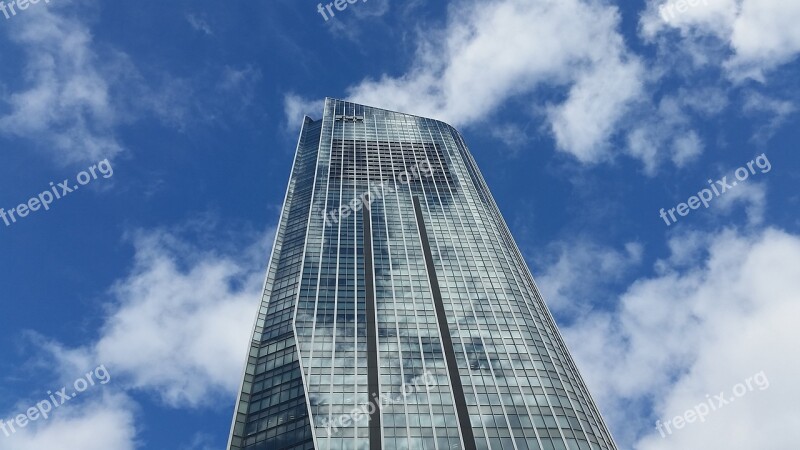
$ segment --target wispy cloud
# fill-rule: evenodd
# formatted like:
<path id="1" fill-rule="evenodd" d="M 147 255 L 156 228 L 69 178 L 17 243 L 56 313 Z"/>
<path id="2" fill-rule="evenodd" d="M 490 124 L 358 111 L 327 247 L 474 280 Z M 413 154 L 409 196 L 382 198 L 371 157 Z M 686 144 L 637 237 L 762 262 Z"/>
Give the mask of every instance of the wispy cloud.
<path id="1" fill-rule="evenodd" d="M 58 4 L 53 4 L 45 8 L 32 8 L 8 25 L 10 39 L 20 47 L 27 61 L 21 78 L 14 84 L 7 84 L 9 91 L 3 100 L 10 111 L 0 117 L 0 133 L 32 141 L 40 149 L 52 152 L 60 162 L 93 161 L 114 156 L 123 150 L 114 130 L 120 119 L 112 93 L 114 74 L 124 62 L 113 53 L 98 54 L 90 30 L 76 16 L 77 12 L 69 12 L 69 8 L 79 7 L 75 2 L 67 0 Z"/>
<path id="2" fill-rule="evenodd" d="M 191 26 L 194 30 L 202 32 L 207 35 L 213 35 L 213 32 L 210 26 L 205 19 L 198 15 L 193 13 L 187 13 L 185 17 L 187 21 Z"/>
<path id="3" fill-rule="evenodd" d="M 24 56 L 26 62 L 20 66 L 21 77 L 5 83 L 1 100 L 6 106 L 0 114 L 0 136 L 29 143 L 35 148 L 51 156 L 57 163 L 66 164 L 113 158 L 127 149 L 119 135 L 120 127 L 149 118 L 155 119 L 163 125 L 183 130 L 196 123 L 218 122 L 242 116 L 241 111 L 252 106 L 256 87 L 261 78 L 261 71 L 253 65 L 225 66 L 188 77 L 175 76 L 158 67 L 148 71 L 147 77 L 128 53 L 117 48 L 96 42 L 84 10 L 87 6 L 78 0 L 65 0 L 49 4 L 46 8 L 32 8 L 8 23 L 8 35 Z M 205 32 L 210 30 L 200 16 L 189 15 L 187 21 Z"/>
<path id="4" fill-rule="evenodd" d="M 797 107 L 792 101 L 775 98 L 756 92 L 748 92 L 745 96 L 743 108 L 744 113 L 749 117 L 762 118 L 766 117 L 768 119 L 767 123 L 757 130 L 751 141 L 759 145 L 765 145 L 778 129 L 793 115 L 797 112 Z"/>

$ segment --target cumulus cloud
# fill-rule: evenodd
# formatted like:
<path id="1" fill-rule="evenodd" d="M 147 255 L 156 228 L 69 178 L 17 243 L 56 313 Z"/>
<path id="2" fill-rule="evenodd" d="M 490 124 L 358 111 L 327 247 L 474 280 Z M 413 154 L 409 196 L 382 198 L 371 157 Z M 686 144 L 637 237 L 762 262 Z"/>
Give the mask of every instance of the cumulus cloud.
<path id="1" fill-rule="evenodd" d="M 308 116 L 313 118 L 321 116 L 324 108 L 324 99 L 318 99 L 314 100 L 305 98 L 294 93 L 287 93 L 284 98 L 284 111 L 287 129 L 296 130 L 299 124 L 301 124 L 304 117 Z"/>
<path id="2" fill-rule="evenodd" d="M 696 6 L 686 7 L 686 2 L 651 0 L 640 22 L 643 36 L 648 39 L 652 39 L 671 30 L 678 30 L 685 41 L 695 44 L 710 36 L 716 38 L 731 50 L 733 54 L 725 57 L 723 65 L 732 79 L 737 80 L 750 78 L 763 82 L 768 72 L 795 59 L 800 51 L 800 31 L 795 25 L 800 19 L 800 3 L 780 0 L 697 0 Z M 683 3 L 684 7 L 678 8 L 679 3 Z"/>
<path id="3" fill-rule="evenodd" d="M 800 361 L 785 356 L 793 353 L 798 337 L 794 319 L 800 312 L 795 294 L 800 288 L 800 237 L 773 228 L 750 234 L 728 229 L 716 232 L 692 232 L 685 236 L 676 234 L 670 242 L 671 256 L 656 263 L 656 274 L 632 282 L 620 298 L 614 311 L 591 310 L 563 331 L 584 374 L 623 447 L 650 450 L 685 448 L 723 448 L 737 450 L 757 448 L 792 448 L 797 439 L 793 426 L 800 418 L 796 405 L 797 391 L 795 381 L 800 375 Z M 704 423 L 692 423 L 664 439 L 655 431 L 655 420 L 668 420 L 724 391 L 730 398 L 732 387 L 763 371 L 770 381 L 769 390 L 758 389 L 709 415 Z M 576 274 L 595 270 L 594 263 L 574 268 Z"/>
<path id="4" fill-rule="evenodd" d="M 45 421 L 40 418 L 35 422 L 31 422 L 24 428 L 19 429 L 9 437 L 0 436 L 0 450 L 80 449 L 85 450 L 132 450 L 137 448 L 135 440 L 136 429 L 134 423 L 134 414 L 131 400 L 122 394 L 108 394 L 103 399 L 85 402 L 77 405 L 67 404 L 58 409 Z"/>
<path id="5" fill-rule="evenodd" d="M 498 0 L 494 1 L 464 1 L 452 8 L 444 31 L 427 33 L 419 38 L 418 52 L 412 67 L 400 76 L 383 75 L 380 79 L 368 79 L 349 89 L 349 99 L 367 104 L 444 120 L 458 126 L 470 125 L 486 120 L 510 98 L 533 99 L 536 92 L 545 87 L 565 89 L 565 97 L 546 106 L 544 113 L 559 148 L 584 162 L 595 162 L 606 158 L 608 140 L 615 131 L 615 126 L 642 90 L 642 67 L 637 58 L 628 53 L 618 29 L 620 18 L 616 8 L 600 2 L 571 0 L 559 1 Z"/>
<path id="6" fill-rule="evenodd" d="M 800 3 L 777 0 L 743 0 L 740 6 L 740 12 L 733 24 L 730 43 L 737 54 L 726 62 L 727 67 L 734 75 L 763 79 L 765 72 L 796 58 L 800 48 L 800 30 L 796 25 L 800 19 Z"/>
<path id="7" fill-rule="evenodd" d="M 722 67 L 733 63 L 726 42 L 731 41 L 737 21 L 748 20 L 744 15 L 758 16 L 751 5 L 739 9 L 738 0 L 710 0 L 666 20 L 659 16 L 658 2 L 650 1 L 640 20 L 642 38 L 664 44 L 648 64 L 627 47 L 620 31 L 620 16 L 616 7 L 600 1 L 499 0 L 485 1 L 461 0 L 451 9 L 444 27 L 438 31 L 429 27 L 417 35 L 415 58 L 403 72 L 364 79 L 347 90 L 347 98 L 360 103 L 440 119 L 462 128 L 491 121 L 505 105 L 532 105 L 519 111 L 542 123 L 538 128 L 550 134 L 559 150 L 588 165 L 613 159 L 619 153 L 641 160 L 645 174 L 653 177 L 666 162 L 683 169 L 698 160 L 708 145 L 699 131 L 704 120 L 720 115 L 730 104 L 731 84 L 712 85 L 698 66 Z M 755 138 L 770 136 L 794 110 L 790 103 L 750 95 L 744 106 L 746 115 L 767 107 L 775 117 L 765 131 L 757 131 Z M 291 93 L 285 99 L 286 119 L 295 124 L 312 102 Z M 507 123 L 492 131 L 495 137 L 516 148 L 525 142 L 524 136 L 513 141 L 507 138 L 521 124 Z M 664 80 L 673 76 L 692 81 L 691 87 L 664 88 Z M 690 55 L 696 66 L 683 64 L 683 53 Z M 791 33 L 789 26 L 769 33 Z M 714 36 L 716 44 L 709 44 L 708 35 Z"/>
<path id="8" fill-rule="evenodd" d="M 124 450 L 132 450 L 136 447 L 134 439 L 136 434 L 135 419 L 138 407 L 117 382 L 115 374 L 105 366 L 101 369 L 99 364 L 87 352 L 68 349 L 59 343 L 34 332 L 26 332 L 26 336 L 39 350 L 26 365 L 35 371 L 35 380 L 38 385 L 28 396 L 20 391 L 13 407 L 0 413 L 0 426 L 0 450 L 33 450 L 57 448 L 103 449 L 112 448 Z M 47 417 L 40 412 L 28 416 L 36 419 L 20 427 L 16 419 L 20 414 L 28 415 L 29 409 L 38 405 Z M 75 388 L 77 379 L 93 380 L 80 395 Z M 64 387 L 69 400 L 65 402 L 58 393 L 60 389 L 57 385 Z M 49 397 L 52 393 L 55 402 Z"/>
<path id="9" fill-rule="evenodd" d="M 114 300 L 98 340 L 90 349 L 96 360 L 102 361 L 118 374 L 126 377 L 132 387 L 156 391 L 168 405 L 206 405 L 218 394 L 230 395 L 237 389 L 262 285 L 269 238 L 265 235 L 237 257 L 233 254 L 196 248 L 165 230 L 137 234 L 133 241 L 136 249 L 135 264 L 130 274 L 116 284 L 112 290 Z"/>
<path id="10" fill-rule="evenodd" d="M 548 113 L 554 135 L 559 148 L 570 153 L 582 162 L 586 163 L 599 161 L 606 156 L 608 140 L 615 132 L 617 124 L 626 111 L 626 107 L 641 93 L 641 68 L 635 64 L 625 64 L 621 60 L 600 65 L 593 70 L 579 76 L 571 90 L 567 99 L 563 104 L 550 107 Z"/>
<path id="11" fill-rule="evenodd" d="M 56 342 L 40 342 L 40 346 L 49 352 L 61 367 L 88 367 L 100 360 L 114 376 L 116 385 L 157 395 L 166 404 L 173 407 L 201 407 L 211 405 L 220 398 L 230 398 L 239 387 L 249 339 L 261 295 L 265 267 L 273 235 L 272 231 L 253 237 L 251 242 L 219 249 L 202 248 L 186 237 L 196 232 L 185 230 L 210 226 L 206 224 L 192 224 L 186 229 L 141 231 L 134 233 L 132 239 L 135 249 L 134 264 L 129 274 L 115 283 L 110 292 L 112 299 L 107 306 L 107 314 L 97 340 L 85 346 L 70 348 Z M 204 241 L 211 239 L 205 232 L 195 237 Z"/>
<path id="12" fill-rule="evenodd" d="M 223 244 L 212 248 L 195 244 L 219 239 L 218 233 L 210 231 L 209 221 L 198 221 L 170 230 L 139 231 L 132 234 L 135 256 L 131 272 L 111 287 L 106 316 L 96 341 L 80 347 L 71 347 L 36 333 L 27 334 L 41 352 L 29 364 L 56 379 L 53 386 L 74 386 L 74 380 L 102 364 L 108 374 L 108 382 L 99 384 L 54 411 L 48 419 L 34 422 L 5 439 L 0 431 L 0 450 L 28 450 L 48 448 L 132 450 L 137 447 L 135 421 L 138 405 L 131 395 L 135 391 L 156 395 L 168 406 L 178 408 L 210 406 L 222 399 L 231 400 L 239 386 L 249 338 L 261 296 L 264 270 L 274 232 L 235 234 L 236 238 L 248 237 L 249 242 L 236 242 L 226 237 Z M 17 400 L 14 410 L 4 412 L 0 418 L 14 417 L 47 397 Z M 208 448 L 208 436 L 196 435 L 190 448 Z M 101 381 L 107 377 L 97 375 L 94 380 Z"/>

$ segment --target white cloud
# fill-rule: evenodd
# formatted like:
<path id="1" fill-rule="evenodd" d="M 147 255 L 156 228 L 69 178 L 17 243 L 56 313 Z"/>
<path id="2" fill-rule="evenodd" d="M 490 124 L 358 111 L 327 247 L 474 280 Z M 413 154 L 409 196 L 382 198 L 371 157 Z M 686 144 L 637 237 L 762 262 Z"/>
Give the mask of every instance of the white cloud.
<path id="1" fill-rule="evenodd" d="M 675 165 L 679 167 L 683 167 L 693 160 L 695 160 L 703 151 L 703 144 L 696 132 L 690 130 L 686 135 L 677 137 L 673 143 L 673 154 L 672 158 Z"/>
<path id="2" fill-rule="evenodd" d="M 586 312 L 597 306 L 597 300 L 602 299 L 598 292 L 610 284 L 618 281 L 641 262 L 643 248 L 639 243 L 629 242 L 622 251 L 598 245 L 585 240 L 578 240 L 573 242 L 556 245 L 556 258 L 552 261 L 545 261 L 543 273 L 535 278 L 549 307 L 555 313 L 573 315 Z M 582 278 L 580 283 L 574 282 L 577 274 Z"/>
<path id="3" fill-rule="evenodd" d="M 643 36 L 650 40 L 660 33 L 667 31 L 671 28 L 676 28 L 688 34 L 692 31 L 700 31 L 722 37 L 729 35 L 731 31 L 731 25 L 736 19 L 739 13 L 739 4 L 742 0 L 706 0 L 692 1 L 696 4 L 690 7 L 687 0 L 680 9 L 678 0 L 652 0 L 647 3 L 647 9 L 641 16 L 640 24 Z"/>
<path id="4" fill-rule="evenodd" d="M 93 48 L 93 38 L 88 28 L 76 18 L 56 11 L 60 8 L 75 7 L 75 2 L 67 1 L 26 10 L 25 14 L 15 17 L 9 36 L 22 50 L 27 60 L 23 75 L 9 86 L 12 92 L 3 99 L 8 105 L 10 112 L 0 117 L 0 133 L 34 140 L 39 148 L 52 150 L 61 162 L 94 161 L 112 157 L 123 149 L 113 131 L 119 118 L 111 97 L 111 88 L 108 78 L 118 63 L 113 55 L 103 62 Z"/>
<path id="5" fill-rule="evenodd" d="M 791 116 L 797 111 L 797 107 L 791 101 L 772 98 L 757 92 L 748 92 L 745 96 L 743 110 L 746 115 L 757 118 L 770 117 L 769 122 L 756 132 L 752 140 L 759 144 L 765 144 L 772 136 L 786 121 Z"/>
<path id="6" fill-rule="evenodd" d="M 24 57 L 19 76 L 5 82 L 0 102 L 5 103 L 4 114 L 0 114 L 0 136 L 30 141 L 36 149 L 52 155 L 57 163 L 66 164 L 111 158 L 125 150 L 117 135 L 119 126 L 150 116 L 169 126 L 184 129 L 188 123 L 218 121 L 239 115 L 241 110 L 251 105 L 255 87 L 261 76 L 260 70 L 249 65 L 239 68 L 224 66 L 219 74 L 197 74 L 189 78 L 176 77 L 172 74 L 155 72 L 151 80 L 146 78 L 127 54 L 115 48 L 96 42 L 89 25 L 85 22 L 87 4 L 78 0 L 60 0 L 41 7 L 31 8 L 8 22 L 8 35 Z M 200 31 L 210 32 L 209 26 L 197 16 L 188 15 L 187 20 Z"/>
<path id="7" fill-rule="evenodd" d="M 669 249 L 669 258 L 659 260 L 655 264 L 655 269 L 657 274 L 665 274 L 680 269 L 699 264 L 706 253 L 707 247 L 707 234 L 700 231 L 691 230 L 681 232 L 680 239 L 670 239 L 666 242 Z"/>
<path id="8" fill-rule="evenodd" d="M 626 138 L 627 152 L 642 161 L 644 172 L 649 175 L 653 175 L 657 172 L 659 160 L 661 159 L 659 148 L 665 138 L 665 134 L 660 128 L 659 124 L 654 123 L 652 124 L 641 124 L 629 132 Z"/>
<path id="9" fill-rule="evenodd" d="M 734 214 L 741 213 L 737 206 L 744 204 L 746 216 L 750 225 L 759 225 L 763 223 L 766 205 L 766 184 L 747 181 L 749 182 L 738 182 L 734 189 L 726 191 L 719 199 L 714 212 L 721 214 Z M 735 178 L 731 175 L 730 179 Z"/>
<path id="10" fill-rule="evenodd" d="M 705 115 L 717 113 L 721 104 L 725 104 L 725 97 L 720 94 L 712 100 L 713 105 L 708 105 L 704 108 L 696 104 L 694 98 L 706 92 L 716 92 L 706 89 L 694 91 L 683 90 L 673 95 L 664 96 L 654 108 L 641 119 L 634 122 L 626 137 L 626 152 L 642 161 L 645 174 L 652 176 L 656 174 L 661 164 L 668 157 L 678 167 L 684 167 L 699 156 L 704 151 L 704 144 L 698 134 L 693 128 L 693 114 Z"/>
<path id="11" fill-rule="evenodd" d="M 447 26 L 443 32 L 429 32 L 419 37 L 417 58 L 407 73 L 397 76 L 385 75 L 378 80 L 365 80 L 349 90 L 349 98 L 365 104 L 441 119 L 458 126 L 484 122 L 506 101 L 512 98 L 528 99 L 543 87 L 566 88 L 566 99 L 546 106 L 547 117 L 559 148 L 584 162 L 598 161 L 608 156 L 607 141 L 615 130 L 615 126 L 642 89 L 640 62 L 626 51 L 624 42 L 617 30 L 620 20 L 617 9 L 602 2 L 572 0 L 558 1 L 499 0 L 495 1 L 464 1 L 451 8 Z"/>
<path id="12" fill-rule="evenodd" d="M 324 109 L 324 99 L 313 100 L 307 99 L 293 93 L 290 93 L 284 96 L 284 110 L 287 129 L 296 130 L 299 124 L 302 124 L 303 118 L 307 116 L 314 118 L 321 117 Z"/>
<path id="13" fill-rule="evenodd" d="M 35 370 L 30 376 L 39 384 L 30 395 L 20 394 L 13 407 L 0 413 L 0 419 L 7 423 L 0 430 L 0 450 L 33 450 L 57 448 L 76 449 L 109 449 L 132 450 L 136 447 L 134 441 L 136 433 L 135 416 L 138 406 L 132 399 L 122 392 L 122 386 L 117 382 L 115 374 L 106 367 L 101 371 L 99 363 L 86 352 L 67 349 L 60 344 L 34 332 L 26 332 L 27 337 L 42 352 L 36 352 L 26 366 Z M 9 423 L 20 414 L 27 414 L 29 409 L 40 404 L 47 417 L 40 413 L 23 428 L 17 423 Z M 93 380 L 94 384 L 88 385 L 85 391 L 65 402 L 57 393 L 63 385 L 66 395 L 78 394 L 74 389 L 76 379 Z M 50 397 L 51 392 L 56 400 L 55 404 Z M 45 406 L 42 402 L 47 402 L 50 410 Z"/>
<path id="14" fill-rule="evenodd" d="M 30 364 L 56 377 L 58 385 L 72 386 L 76 378 L 102 364 L 109 375 L 108 383 L 99 384 L 54 411 L 47 420 L 40 420 L 6 438 L 0 433 L 0 450 L 32 450 L 56 448 L 133 450 L 138 447 L 136 440 L 135 413 L 140 406 L 125 391 L 138 390 L 156 394 L 171 407 L 181 408 L 213 405 L 220 397 L 230 400 L 238 389 L 253 323 L 262 294 L 263 276 L 273 232 L 260 234 L 248 244 L 238 247 L 225 237 L 226 248 L 213 250 L 190 244 L 183 234 L 198 233 L 197 239 L 207 243 L 210 225 L 204 220 L 170 231 L 161 230 L 134 233 L 135 261 L 131 272 L 111 289 L 113 300 L 107 307 L 107 315 L 96 342 L 73 349 L 34 332 L 28 336 L 44 352 Z M 12 411 L 7 411 L 0 418 L 13 417 L 46 398 L 43 394 L 41 398 L 17 401 Z M 209 448 L 207 436 L 197 434 L 190 448 Z"/>
<path id="15" fill-rule="evenodd" d="M 782 0 L 698 0 L 696 5 L 681 11 L 676 8 L 659 10 L 662 5 L 676 5 L 686 2 L 651 0 L 640 22 L 643 36 L 648 39 L 655 39 L 658 35 L 676 28 L 689 45 L 696 45 L 708 36 L 715 36 L 734 53 L 722 63 L 733 80 L 748 78 L 764 81 L 767 72 L 795 59 L 800 51 L 800 30 L 795 25 L 800 19 L 800 3 Z"/>
<path id="16" fill-rule="evenodd" d="M 593 70 L 579 76 L 565 103 L 550 108 L 548 114 L 552 124 L 553 133 L 560 148 L 567 151 L 584 163 L 595 162 L 602 159 L 607 151 L 607 140 L 614 134 L 616 125 L 626 111 L 626 107 L 641 93 L 641 68 L 637 65 L 617 62 L 599 65 Z"/>
<path id="17" fill-rule="evenodd" d="M 113 301 L 107 305 L 108 312 L 95 343 L 70 349 L 56 342 L 39 343 L 63 367 L 75 368 L 64 373 L 83 373 L 77 368 L 92 367 L 100 360 L 115 379 L 115 385 L 157 394 L 163 402 L 173 407 L 202 407 L 212 404 L 220 398 L 232 398 L 240 383 L 250 335 L 262 293 L 264 271 L 274 232 L 265 233 L 242 248 L 209 249 L 190 244 L 182 234 L 201 231 L 197 239 L 207 241 L 207 223 L 199 222 L 172 231 L 160 230 L 135 233 L 133 239 L 135 250 L 134 266 L 127 276 L 116 283 L 111 290 Z"/>
<path id="18" fill-rule="evenodd" d="M 764 72 L 795 59 L 800 51 L 800 29 L 796 26 L 800 18 L 800 3 L 795 1 L 775 0 L 745 0 L 741 3 L 739 15 L 734 23 L 730 41 L 737 54 L 725 64 L 732 72 L 741 76 L 748 76 L 762 80 Z"/>
<path id="19" fill-rule="evenodd" d="M 800 392 L 795 381 L 800 375 L 800 362 L 785 355 L 795 354 L 794 343 L 800 338 L 793 318 L 800 316 L 800 307 L 795 294 L 800 288 L 800 237 L 769 228 L 751 236 L 732 230 L 672 237 L 672 256 L 657 263 L 657 274 L 633 282 L 619 300 L 613 312 L 590 311 L 563 332 L 594 394 L 599 400 L 622 446 L 641 450 L 722 448 L 736 450 L 757 448 L 793 449 L 800 435 L 794 424 L 800 421 L 796 400 Z M 704 423 L 693 423 L 663 440 L 654 428 L 656 419 L 669 419 L 723 391 L 730 393 L 733 386 L 761 371 L 765 372 L 771 384 L 768 390 L 754 392 L 710 415 Z M 579 274 L 595 269 L 592 265 L 574 270 Z"/>
<path id="20" fill-rule="evenodd" d="M 685 108 L 698 114 L 702 117 L 712 117 L 724 111 L 729 106 L 728 92 L 720 87 L 713 85 L 714 86 L 696 87 L 690 89 L 684 88 L 679 89 L 677 97 Z"/>
<path id="21" fill-rule="evenodd" d="M 267 258 L 267 235 L 261 238 L 237 258 L 221 252 L 196 249 L 171 233 L 158 231 L 138 234 L 134 241 L 136 252 L 134 268 L 128 276 L 116 284 L 112 291 L 115 299 L 101 332 L 101 338 L 90 348 L 95 359 L 104 363 L 119 376 L 127 377 L 132 387 L 156 391 L 169 405 L 204 405 L 214 400 L 216 394 L 230 395 L 237 390 L 263 282 L 264 264 Z"/>
<path id="22" fill-rule="evenodd" d="M 415 58 L 408 68 L 400 73 L 365 79 L 348 89 L 348 99 L 366 104 L 441 119 L 460 127 L 493 122 L 504 105 L 533 104 L 520 110 L 545 123 L 539 129 L 549 131 L 558 149 L 568 153 L 586 165 L 612 159 L 617 151 L 642 161 L 645 174 L 653 177 L 666 162 L 682 169 L 698 159 L 707 147 L 706 134 L 699 132 L 705 121 L 722 113 L 729 105 L 730 86 L 719 87 L 707 80 L 664 92 L 661 85 L 664 77 L 675 75 L 687 80 L 701 76 L 694 66 L 684 64 L 680 51 L 673 54 L 660 47 L 655 59 L 647 66 L 624 45 L 617 8 L 601 2 L 569 0 L 563 2 L 510 0 L 477 1 L 465 0 L 450 8 L 446 24 L 440 31 L 427 27 L 417 35 Z M 707 7 L 702 1 L 666 22 L 658 16 L 657 2 L 650 2 L 640 21 L 643 38 L 682 47 L 699 65 L 722 64 L 731 52 L 708 43 L 708 35 L 731 38 L 737 21 L 746 19 L 739 9 L 737 0 L 709 0 Z M 754 114 L 766 107 L 775 118 L 765 130 L 756 132 L 755 138 L 768 137 L 794 112 L 793 104 L 752 94 L 746 98 L 745 113 Z M 286 115 L 296 124 L 310 102 L 291 93 L 285 99 Z M 491 134 L 509 145 L 518 146 L 525 138 L 508 139 L 521 124 L 508 123 L 495 127 Z M 559 93 L 540 101 L 540 92 Z"/>
<path id="23" fill-rule="evenodd" d="M 52 415 L 45 421 L 40 418 L 35 422 L 30 422 L 26 428 L 19 429 L 8 438 L 0 432 L 0 450 L 80 449 L 85 450 L 132 450 L 136 448 L 134 418 L 132 401 L 123 394 L 105 395 L 102 400 L 85 402 L 75 405 L 68 403 L 53 411 Z"/>

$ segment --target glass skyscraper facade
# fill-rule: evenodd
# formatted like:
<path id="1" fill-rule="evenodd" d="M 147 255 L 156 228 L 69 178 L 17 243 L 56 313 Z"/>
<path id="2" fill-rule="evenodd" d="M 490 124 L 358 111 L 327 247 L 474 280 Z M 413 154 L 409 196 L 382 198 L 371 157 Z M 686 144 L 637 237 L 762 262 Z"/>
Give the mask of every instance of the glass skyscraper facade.
<path id="1" fill-rule="evenodd" d="M 232 426 L 229 450 L 485 450 L 576 450 L 617 448 L 575 365 L 484 180 L 460 133 L 443 122 L 327 98 L 322 120 L 304 119 Z"/>

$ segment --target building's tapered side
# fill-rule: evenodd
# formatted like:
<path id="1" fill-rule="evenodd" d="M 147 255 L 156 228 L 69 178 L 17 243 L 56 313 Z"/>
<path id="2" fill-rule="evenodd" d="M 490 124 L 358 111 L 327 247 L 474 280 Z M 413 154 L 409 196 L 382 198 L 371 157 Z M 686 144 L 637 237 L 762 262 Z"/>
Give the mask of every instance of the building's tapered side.
<path id="1" fill-rule="evenodd" d="M 231 435 L 230 450 L 318 449 L 323 450 L 456 450 L 617 449 L 588 392 L 483 179 L 460 134 L 448 125 L 434 120 L 328 99 L 320 122 L 305 118 L 267 277 Z"/>

